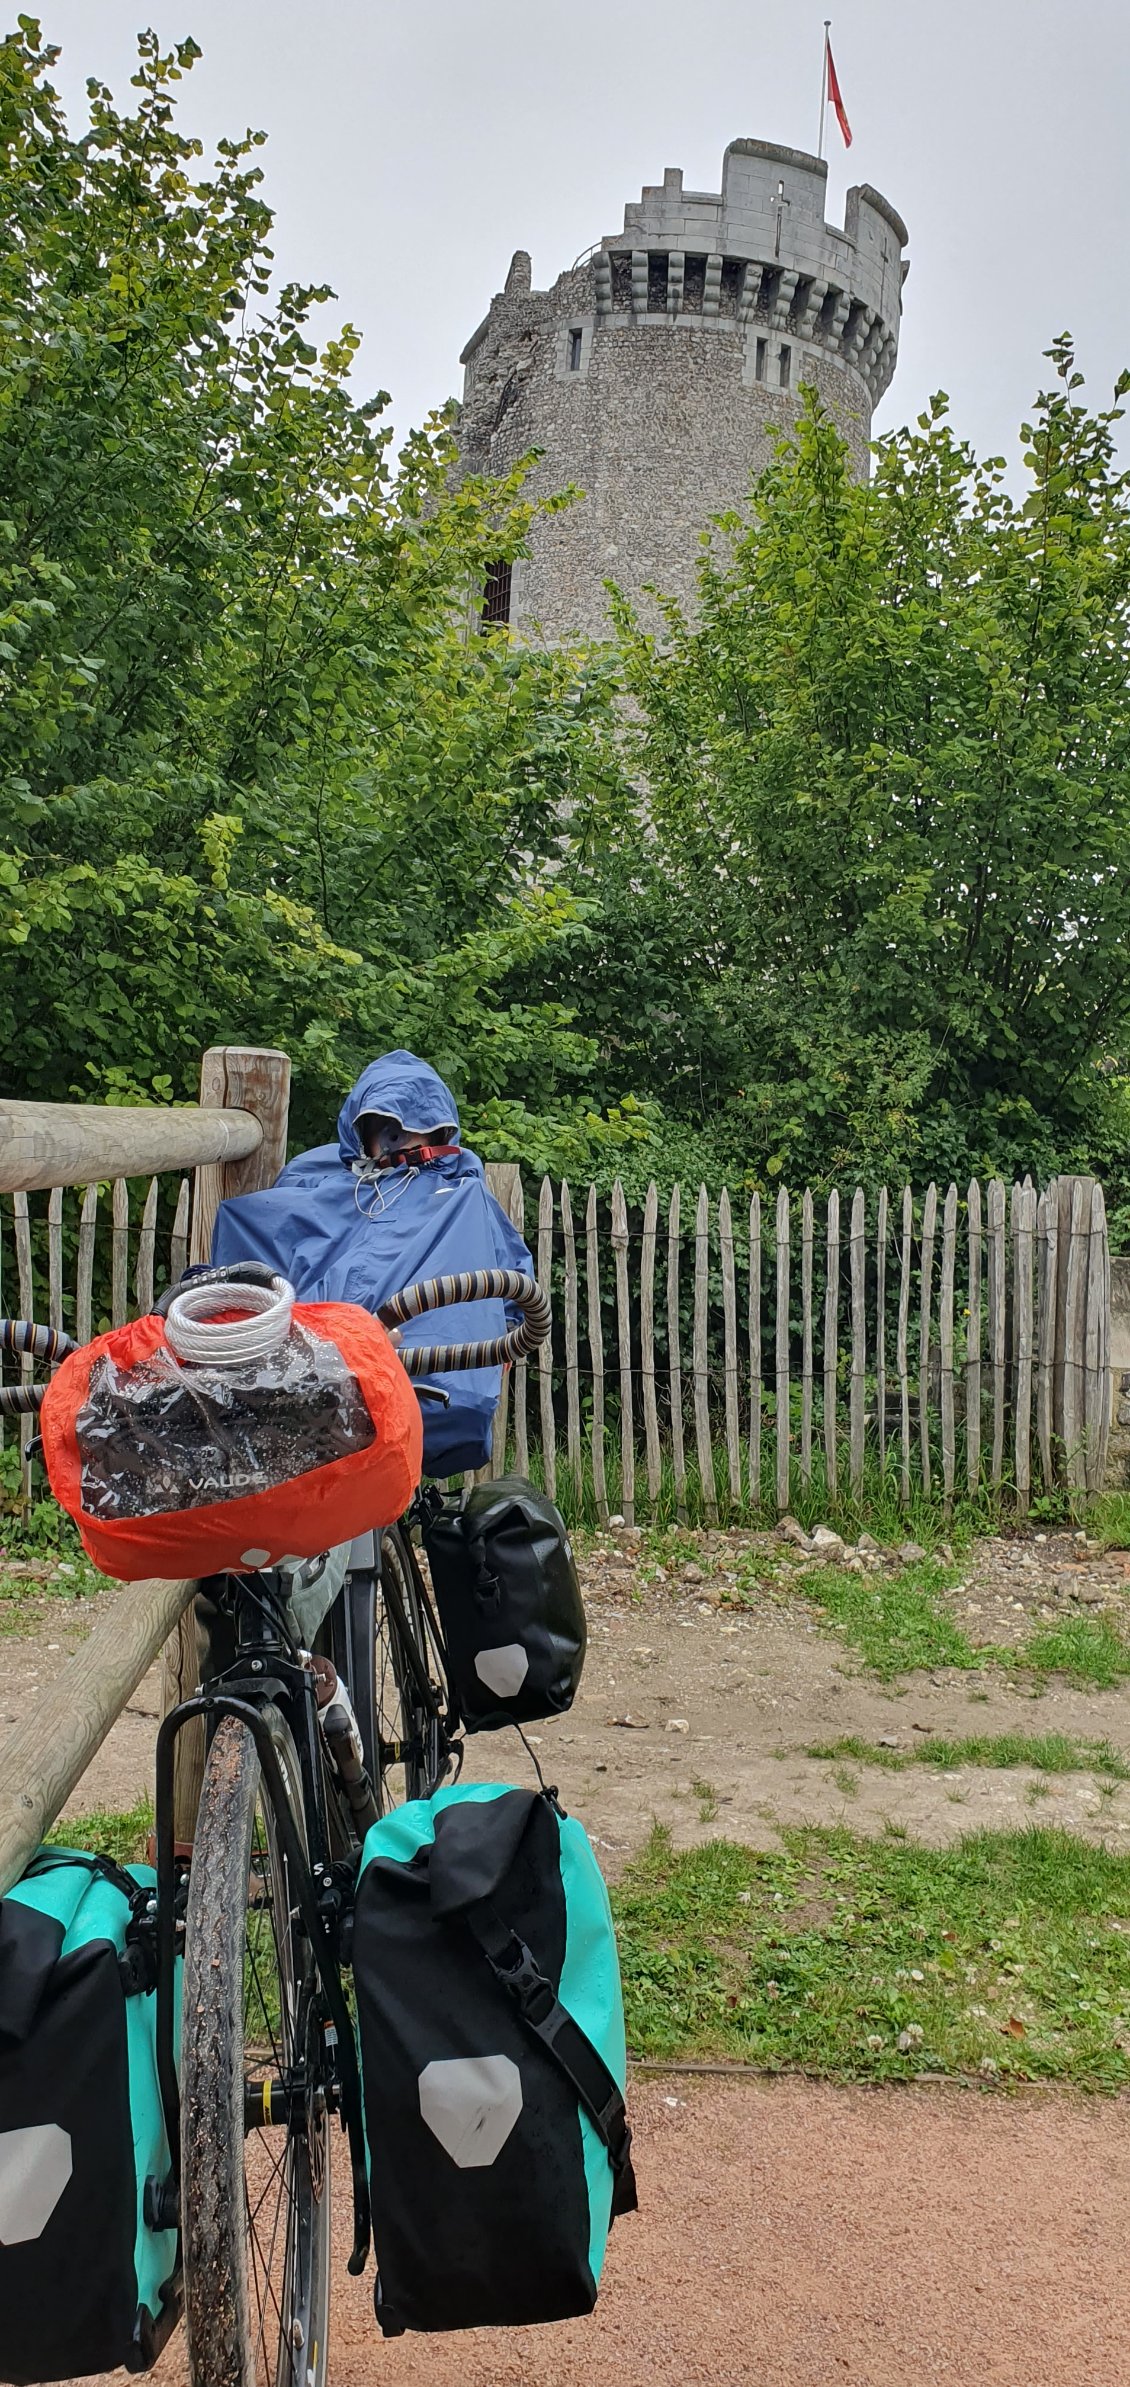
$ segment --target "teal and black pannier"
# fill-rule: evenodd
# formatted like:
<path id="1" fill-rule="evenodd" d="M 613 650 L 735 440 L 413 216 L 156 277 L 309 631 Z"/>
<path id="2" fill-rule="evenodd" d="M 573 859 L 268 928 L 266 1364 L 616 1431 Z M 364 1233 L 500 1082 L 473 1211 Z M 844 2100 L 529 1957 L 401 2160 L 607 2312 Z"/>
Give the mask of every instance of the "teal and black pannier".
<path id="1" fill-rule="evenodd" d="M 154 2360 L 179 2311 L 177 2230 L 150 2223 L 171 2166 L 156 2064 L 155 1994 L 146 1915 L 156 1879 L 149 1867 L 124 1868 L 80 1852 L 46 1848 L 0 1904 L 0 2378 L 9 2383 L 69 2379 L 122 2366 L 142 2370 Z"/>
<path id="2" fill-rule="evenodd" d="M 562 1813 L 552 1792 L 467 1784 L 397 1808 L 373 1825 L 366 1838 L 356 1898 L 352 1945 L 377 2265 L 376 2316 L 385 2335 L 553 2321 L 589 2312 L 595 2302 L 610 2221 L 636 2203 L 624 2100 L 625 2040 L 618 1958 L 606 1888 L 582 1826 Z"/>

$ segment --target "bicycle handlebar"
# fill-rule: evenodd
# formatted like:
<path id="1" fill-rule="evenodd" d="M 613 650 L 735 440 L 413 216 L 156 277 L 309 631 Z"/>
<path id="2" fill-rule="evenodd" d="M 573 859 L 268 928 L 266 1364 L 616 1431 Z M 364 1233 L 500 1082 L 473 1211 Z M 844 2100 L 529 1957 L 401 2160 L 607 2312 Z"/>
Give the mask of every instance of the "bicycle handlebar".
<path id="1" fill-rule="evenodd" d="M 36 1324 L 31 1321 L 0 1319 L 0 1353 L 55 1362 L 61 1361 L 78 1347 L 73 1339 L 59 1329 Z M 0 1417 L 37 1414 L 47 1388 L 41 1384 L 22 1384 L 18 1386 L 0 1388 Z"/>
<path id="2" fill-rule="evenodd" d="M 396 1293 L 376 1313 L 388 1329 L 443 1307 L 490 1299 L 506 1301 L 522 1310 L 522 1321 L 503 1336 L 454 1345 L 424 1345 L 401 1350 L 399 1356 L 410 1378 L 502 1365 L 525 1356 L 547 1339 L 552 1321 L 549 1300 L 530 1276 L 515 1270 L 495 1269 L 463 1272 L 417 1283 Z M 56 1364 L 80 1347 L 62 1330 L 25 1321 L 0 1319 L 0 1353 L 33 1358 Z M 43 1383 L 0 1387 L 0 1417 L 37 1414 L 47 1389 Z M 273 1281 L 273 1272 L 254 1262 L 194 1272 L 193 1282 L 230 1281 L 235 1284 Z M 163 1316 L 177 1287 L 170 1287 L 155 1308 Z"/>
<path id="3" fill-rule="evenodd" d="M 407 1373 L 413 1377 L 494 1366 L 522 1358 L 546 1341 L 551 1325 L 550 1303 L 531 1276 L 505 1268 L 463 1272 L 420 1282 L 397 1293 L 376 1311 L 380 1322 L 390 1328 L 439 1308 L 490 1299 L 504 1300 L 522 1309 L 522 1321 L 501 1337 L 454 1345 L 420 1345 L 399 1352 Z"/>

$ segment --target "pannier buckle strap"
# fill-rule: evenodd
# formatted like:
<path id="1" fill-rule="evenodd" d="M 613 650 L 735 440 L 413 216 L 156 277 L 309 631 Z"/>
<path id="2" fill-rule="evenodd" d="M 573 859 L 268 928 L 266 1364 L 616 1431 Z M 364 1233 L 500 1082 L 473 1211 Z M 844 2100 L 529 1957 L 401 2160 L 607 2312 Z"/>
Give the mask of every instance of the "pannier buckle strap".
<path id="1" fill-rule="evenodd" d="M 552 1986 L 540 1970 L 531 1952 L 525 1944 L 513 1937 L 506 1958 L 497 1959 L 488 1955 L 492 1968 L 517 2003 L 525 2020 L 538 2032 L 548 2020 L 557 2002 Z"/>
<path id="2" fill-rule="evenodd" d="M 614 2176 L 613 2217 L 637 2209 L 636 2185 L 631 2158 L 632 2136 L 621 2091 L 596 2047 L 565 2008 L 528 1947 L 505 1923 L 488 1899 L 480 1899 L 464 1910 L 467 1923 L 497 1978 L 515 2000 L 524 2023 L 571 2084 L 606 2149 Z"/>

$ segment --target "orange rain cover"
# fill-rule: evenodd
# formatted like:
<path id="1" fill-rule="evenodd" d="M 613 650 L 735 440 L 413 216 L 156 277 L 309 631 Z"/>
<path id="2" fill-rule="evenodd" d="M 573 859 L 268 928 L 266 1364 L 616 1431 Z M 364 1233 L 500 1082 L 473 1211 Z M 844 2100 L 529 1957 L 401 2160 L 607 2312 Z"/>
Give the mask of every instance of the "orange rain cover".
<path id="1" fill-rule="evenodd" d="M 194 1578 L 250 1566 L 252 1551 L 263 1566 L 287 1556 L 311 1557 L 369 1530 L 390 1526 L 404 1513 L 419 1483 L 422 1463 L 422 1422 L 416 1395 L 385 1329 L 365 1310 L 349 1303 L 295 1304 L 292 1323 L 335 1345 L 359 1387 L 376 1432 L 373 1443 L 262 1492 L 184 1510 L 109 1520 L 91 1518 L 82 1511 L 82 1462 L 75 1429 L 96 1361 L 105 1353 L 124 1372 L 165 1346 L 164 1320 L 151 1313 L 95 1339 L 65 1360 L 47 1388 L 41 1412 L 44 1456 L 54 1498 L 76 1521 L 84 1548 L 101 1572 L 121 1580 Z"/>

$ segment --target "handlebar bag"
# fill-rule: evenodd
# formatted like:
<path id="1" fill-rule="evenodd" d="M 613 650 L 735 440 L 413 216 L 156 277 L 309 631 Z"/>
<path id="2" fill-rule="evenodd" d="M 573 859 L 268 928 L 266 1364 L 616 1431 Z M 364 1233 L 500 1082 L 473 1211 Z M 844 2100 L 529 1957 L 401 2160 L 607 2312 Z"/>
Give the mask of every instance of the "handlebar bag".
<path id="1" fill-rule="evenodd" d="M 422 1429 L 417 1398 L 384 1328 L 353 1304 L 295 1304 L 288 1339 L 274 1351 L 242 1367 L 182 1363 L 167 1344 L 164 1320 L 152 1313 L 98 1338 L 67 1358 L 47 1388 L 41 1413 L 44 1455 L 54 1496 L 75 1520 L 85 1549 L 102 1572 L 123 1579 L 196 1577 L 310 1557 L 400 1517 L 417 1488 L 422 1460 Z"/>
<path id="2" fill-rule="evenodd" d="M 549 1794 L 476 1783 L 402 1805 L 375 1823 L 366 1837 L 356 1899 L 352 1950 L 377 2265 L 376 2315 L 383 2334 L 550 2322 L 593 2310 L 611 2218 L 636 2207 L 623 2093 L 626 2069 L 621 1981 L 607 1893 L 587 1836 Z"/>
<path id="3" fill-rule="evenodd" d="M 71 2379 L 126 2366 L 134 2371 L 150 2367 L 179 2314 L 178 2232 L 150 2224 L 147 2182 L 163 2187 L 171 2166 L 156 2064 L 156 2002 L 149 1952 L 137 1921 L 156 1881 L 150 1867 L 124 1869 L 80 1852 L 45 1848 L 0 1904 L 0 2378 L 11 2383 Z"/>
<path id="4" fill-rule="evenodd" d="M 568 1711 L 581 1679 L 587 1643 L 586 1620 L 571 1543 L 563 1519 L 551 1500 L 523 1478 L 505 1477 L 474 1487 L 464 1505 L 438 1507 L 425 1527 L 424 1541 L 447 1649 L 449 1681 L 465 1727 L 470 1731 L 529 1723 Z"/>

